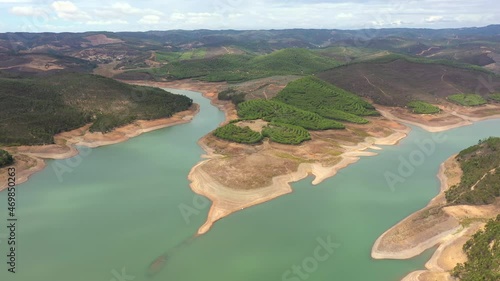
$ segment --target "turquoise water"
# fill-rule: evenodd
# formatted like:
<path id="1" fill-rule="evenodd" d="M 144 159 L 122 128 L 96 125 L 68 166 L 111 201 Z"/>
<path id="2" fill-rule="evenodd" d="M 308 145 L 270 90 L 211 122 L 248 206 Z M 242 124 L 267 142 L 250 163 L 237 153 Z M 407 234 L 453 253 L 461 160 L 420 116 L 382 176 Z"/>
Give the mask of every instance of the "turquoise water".
<path id="1" fill-rule="evenodd" d="M 234 214 L 216 223 L 206 235 L 192 239 L 193 235 L 204 221 L 209 208 L 189 189 L 187 175 L 192 166 L 198 162 L 203 151 L 195 144 L 199 138 L 215 128 L 224 118 L 223 114 L 197 93 L 175 90 L 192 98 L 201 106 L 201 111 L 191 123 L 155 131 L 116 145 L 84 150 L 84 155 L 70 160 L 48 161 L 48 167 L 18 188 L 17 274 L 7 273 L 6 257 L 7 247 L 5 239 L 0 241 L 0 280 L 20 281 L 112 281 L 171 280 L 184 281 L 207 280 L 277 280 L 398 280 L 410 271 L 422 269 L 433 250 L 411 260 L 371 260 L 370 251 L 376 238 L 395 223 L 424 206 L 438 191 L 438 165 L 452 154 L 490 135 L 500 136 L 500 120 L 491 120 L 442 133 L 446 141 L 435 143 L 435 150 L 417 161 L 414 170 L 391 188 L 385 178 L 388 173 L 399 175 L 400 156 L 407 160 L 421 151 L 416 142 L 430 139 L 435 135 L 416 128 L 398 145 L 385 147 L 377 156 L 364 158 L 317 186 L 310 185 L 311 178 L 293 184 L 294 193 Z M 166 252 L 169 256 L 164 268 L 152 277 L 145 275 L 152 260 Z M 0 239 L 6 234 L 7 194 L 3 191 L 0 195 Z M 336 246 L 330 253 L 321 248 L 322 260 L 313 257 L 320 243 L 318 239 L 331 240 Z M 59 176 L 53 167 L 64 167 L 69 171 Z M 182 216 L 187 207 L 193 213 L 188 217 Z"/>

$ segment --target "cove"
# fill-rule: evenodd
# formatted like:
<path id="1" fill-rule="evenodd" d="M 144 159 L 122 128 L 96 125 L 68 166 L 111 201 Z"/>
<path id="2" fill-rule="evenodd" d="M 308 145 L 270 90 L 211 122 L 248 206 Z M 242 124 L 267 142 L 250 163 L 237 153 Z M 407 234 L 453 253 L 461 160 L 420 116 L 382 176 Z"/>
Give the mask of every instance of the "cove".
<path id="1" fill-rule="evenodd" d="M 47 161 L 47 168 L 17 188 L 18 244 L 17 274 L 7 272 L 6 258 L 7 244 L 4 238 L 8 194 L 0 192 L 0 280 L 20 281 L 110 281 L 175 280 L 179 281 L 218 280 L 373 280 L 377 281 L 398 280 L 411 271 L 421 269 L 432 253 L 428 251 L 416 258 L 407 260 L 371 260 L 370 255 L 371 246 L 378 236 L 397 222 L 426 205 L 438 192 L 439 184 L 436 176 L 440 164 L 451 155 L 487 136 L 500 136 L 500 120 L 490 120 L 444 132 L 445 141 L 436 144 L 436 149 L 402 182 L 390 187 L 384 175 L 387 171 L 397 173 L 400 156 L 406 157 L 419 148 L 416 142 L 428 139 L 433 135 L 415 127 L 398 145 L 383 147 L 378 156 L 362 158 L 359 162 L 339 171 L 338 175 L 312 187 L 310 178 L 293 184 L 293 193 L 231 215 L 216 223 L 207 234 L 192 239 L 193 235 L 204 222 L 209 207 L 190 190 L 187 175 L 203 153 L 197 143 L 198 139 L 212 130 L 224 119 L 224 114 L 198 93 L 171 89 L 175 93 L 187 95 L 200 105 L 200 112 L 192 122 L 148 133 L 119 144 L 91 149 L 72 170 L 59 179 L 51 167 L 55 162 L 65 164 L 67 160 Z M 331 239 L 336 246 L 326 259 L 311 261 L 321 240 Z M 147 276 L 149 264 L 166 252 L 170 253 L 163 269 L 153 276 Z M 196 212 L 188 217 L 182 215 L 183 206 L 192 207 Z M 320 255 L 324 258 L 327 252 L 322 250 Z"/>

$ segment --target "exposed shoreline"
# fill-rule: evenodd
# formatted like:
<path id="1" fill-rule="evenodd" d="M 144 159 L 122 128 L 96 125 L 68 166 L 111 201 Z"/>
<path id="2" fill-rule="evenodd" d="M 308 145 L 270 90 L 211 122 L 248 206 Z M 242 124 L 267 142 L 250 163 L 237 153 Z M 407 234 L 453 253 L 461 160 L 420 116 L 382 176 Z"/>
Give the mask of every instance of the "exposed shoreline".
<path id="1" fill-rule="evenodd" d="M 443 163 L 440 166 L 437 176 L 440 181 L 440 191 L 425 207 L 403 219 L 380 235 L 373 245 L 371 255 L 375 259 L 408 259 L 419 255 L 428 249 L 434 246 L 451 234 L 452 234 L 461 228 L 459 227 L 451 228 L 446 231 L 441 233 L 438 235 L 431 237 L 426 240 L 421 242 L 417 245 L 407 249 L 395 251 L 389 251 L 380 249 L 382 240 L 386 238 L 389 234 L 402 225 L 406 221 L 419 212 L 433 206 L 437 206 L 441 204 L 445 201 L 444 197 L 444 193 L 448 188 L 448 178 L 445 173 L 446 171 L 445 165 L 454 160 L 455 154 L 449 158 Z"/>
<path id="2" fill-rule="evenodd" d="M 406 126 L 406 130 L 395 130 L 390 136 L 379 138 L 370 137 L 354 146 L 341 146 L 344 150 L 340 156 L 341 160 L 333 166 L 325 167 L 319 163 L 301 163 L 296 171 L 271 178 L 273 182 L 267 186 L 251 190 L 237 190 L 223 185 L 213 178 L 203 169 L 203 165 L 212 159 L 221 157 L 206 144 L 206 137 L 201 138 L 197 143 L 205 150 L 205 155 L 202 155 L 203 160 L 196 164 L 189 173 L 190 186 L 193 191 L 210 199 L 212 203 L 206 222 L 198 230 L 197 235 L 205 234 L 216 221 L 233 213 L 246 208 L 269 201 L 275 198 L 292 192 L 290 184 L 303 179 L 310 175 L 314 175 L 313 185 L 319 184 L 324 180 L 335 175 L 340 170 L 358 161 L 361 156 L 372 156 L 377 154 L 373 152 L 367 152 L 366 149 L 381 149 L 376 145 L 394 145 L 407 136 L 410 128 Z M 226 123 L 237 117 L 235 108 L 231 103 L 217 100 L 217 93 L 226 83 L 211 83 L 188 80 L 168 82 L 152 82 L 136 81 L 131 83 L 151 86 L 183 89 L 200 92 L 203 96 L 211 100 L 211 104 L 217 107 L 225 113 L 225 119 L 221 124 Z M 466 126 L 478 121 L 500 118 L 500 115 L 480 117 L 470 117 L 459 115 L 464 121 L 456 124 L 439 126 L 429 126 L 399 118 L 384 109 L 377 108 L 385 118 L 403 124 L 409 124 L 418 126 L 430 132 L 440 132 L 459 127 Z"/>
<path id="3" fill-rule="evenodd" d="M 313 185 L 319 184 L 324 180 L 335 175 L 339 170 L 357 162 L 361 156 L 373 156 L 377 153 L 365 151 L 369 149 L 381 149 L 376 145 L 394 145 L 407 136 L 410 130 L 407 126 L 404 130 L 396 130 L 390 135 L 386 137 L 370 137 L 354 146 L 342 146 L 343 150 L 340 161 L 333 166 L 325 167 L 319 163 L 301 163 L 295 172 L 273 177 L 272 182 L 269 186 L 251 190 L 238 190 L 227 187 L 219 183 L 203 170 L 203 165 L 209 161 L 220 156 L 211 149 L 205 142 L 205 136 L 197 142 L 207 153 L 201 157 L 206 159 L 196 164 L 191 170 L 188 176 L 191 188 L 195 193 L 200 194 L 210 199 L 212 203 L 206 222 L 199 228 L 197 234 L 201 235 L 207 232 L 216 221 L 233 213 L 246 208 L 269 201 L 275 198 L 293 192 L 290 183 L 304 179 L 310 175 L 314 175 Z M 114 130 L 111 134 L 101 135 L 82 133 L 88 126 L 69 132 L 58 135 L 58 139 L 63 140 L 64 144 L 56 148 L 49 146 L 42 148 L 20 147 L 18 153 L 29 157 L 36 162 L 18 171 L 18 184 L 28 180 L 29 176 L 41 170 L 45 167 L 44 159 L 62 159 L 74 156 L 79 153 L 74 146 L 79 145 L 94 147 L 119 143 L 146 132 L 189 122 L 198 111 L 199 106 L 186 111 L 178 113 L 171 118 L 149 121 L 139 121 Z M 429 238 L 416 246 L 404 251 L 384 251 L 379 249 L 380 242 L 388 232 L 394 229 L 407 218 L 406 218 L 382 234 L 375 243 L 372 249 L 372 257 L 378 259 L 405 259 L 413 257 L 434 246 L 440 245 L 426 266 L 430 271 L 422 270 L 410 273 L 403 281 L 418 280 L 427 273 L 444 273 L 448 269 L 441 267 L 439 263 L 450 246 L 470 234 L 471 229 L 479 229 L 482 225 L 475 223 L 466 228 L 458 226 L 449 229 Z M 207 83 L 188 80 L 165 82 L 126 81 L 128 83 L 152 86 L 163 88 L 173 88 L 200 92 L 205 97 L 211 100 L 211 104 L 223 111 L 225 115 L 225 123 L 234 118 L 236 113 L 234 106 L 227 102 L 219 102 L 216 97 L 218 92 L 226 83 Z M 458 114 L 454 115 L 464 120 L 458 123 L 439 126 L 431 126 L 412 121 L 402 119 L 383 109 L 378 109 L 386 119 L 395 121 L 399 123 L 415 125 L 429 132 L 439 132 L 473 124 L 478 121 L 500 118 L 500 114 L 482 117 L 470 117 Z M 438 177 L 441 183 L 441 192 L 431 200 L 428 206 L 439 204 L 444 197 L 444 191 L 448 188 L 445 163 L 441 165 Z M 0 192 L 7 186 L 1 185 Z"/>
<path id="4" fill-rule="evenodd" d="M 199 111 L 199 107 L 196 103 L 190 109 L 180 112 L 175 113 L 172 117 L 152 120 L 138 120 L 130 124 L 115 129 L 111 132 L 105 134 L 101 133 L 92 133 L 88 131 L 89 124 L 74 130 L 57 134 L 54 138 L 56 144 L 36 146 L 26 146 L 8 147 L 2 148 L 12 153 L 16 161 L 11 167 L 16 168 L 17 177 L 16 184 L 18 185 L 27 181 L 31 175 L 44 169 L 46 165 L 44 159 L 66 159 L 78 155 L 78 151 L 75 146 L 84 146 L 92 148 L 124 142 L 132 138 L 151 131 L 190 122 Z M 6 179 L 4 179 L 6 173 L 0 172 L 0 192 L 7 188 Z M 0 171 L 8 168 L 3 167 Z"/>
<path id="5" fill-rule="evenodd" d="M 407 259 L 415 257 L 433 247 L 438 246 L 430 259 L 425 265 L 426 270 L 420 270 L 409 273 L 401 281 L 422 281 L 449 280 L 451 271 L 457 263 L 464 263 L 467 259 L 462 250 L 462 246 L 474 234 L 483 227 L 485 223 L 479 220 L 485 217 L 491 217 L 498 212 L 500 205 L 500 199 L 494 205 L 476 206 L 446 206 L 445 191 L 459 181 L 462 173 L 458 163 L 455 159 L 456 153 L 441 164 L 437 176 L 441 184 L 440 192 L 431 200 L 427 206 L 403 219 L 378 237 L 372 248 L 371 256 L 375 259 Z M 421 217 L 423 212 L 429 212 L 436 208 L 441 209 L 443 213 L 427 221 Z M 480 219 L 468 225 L 462 225 L 461 219 Z M 416 228 L 422 225 L 424 229 L 415 230 L 408 233 L 407 228 Z M 410 241 L 418 244 L 414 245 L 406 241 Z M 405 240 L 398 243 L 398 238 Z"/>
<path id="6" fill-rule="evenodd" d="M 417 122 L 403 119 L 396 116 L 387 110 L 380 108 L 376 108 L 385 118 L 399 122 L 404 124 L 408 124 L 416 126 L 421 128 L 429 132 L 433 133 L 438 132 L 442 132 L 457 128 L 471 125 L 477 122 L 488 120 L 496 119 L 500 119 L 500 114 L 491 115 L 479 117 L 474 117 L 468 116 L 454 112 L 453 116 L 454 116 L 459 118 L 463 120 L 454 124 L 434 126 L 427 125 Z"/>
<path id="7" fill-rule="evenodd" d="M 197 233 L 199 235 L 206 233 L 215 222 L 233 213 L 246 208 L 269 201 L 275 198 L 293 192 L 290 183 L 299 181 L 311 175 L 316 176 L 311 184 L 316 185 L 320 183 L 324 180 L 335 175 L 338 171 L 358 161 L 361 156 L 371 156 L 376 155 L 376 153 L 364 151 L 369 148 L 376 149 L 381 149 L 375 145 L 393 145 L 397 143 L 407 135 L 408 131 L 399 131 L 387 137 L 381 138 L 367 138 L 364 142 L 354 146 L 344 146 L 345 152 L 341 155 L 342 159 L 339 163 L 329 167 L 324 167 L 318 163 L 301 163 L 296 171 L 291 173 L 274 177 L 271 185 L 257 189 L 247 190 L 238 190 L 232 189 L 221 184 L 211 177 L 203 170 L 202 166 L 211 159 L 219 157 L 203 144 L 203 138 L 199 143 L 206 150 L 205 160 L 199 163 L 191 169 L 188 178 L 191 182 L 191 187 L 194 192 L 210 199 L 213 203 L 211 207 L 206 221 L 199 229 Z"/>

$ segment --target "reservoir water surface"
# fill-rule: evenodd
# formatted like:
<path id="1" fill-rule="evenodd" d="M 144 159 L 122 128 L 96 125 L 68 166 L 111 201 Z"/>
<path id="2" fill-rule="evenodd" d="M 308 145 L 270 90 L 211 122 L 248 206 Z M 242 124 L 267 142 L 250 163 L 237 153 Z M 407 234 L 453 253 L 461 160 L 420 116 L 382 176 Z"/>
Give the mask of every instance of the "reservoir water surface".
<path id="1" fill-rule="evenodd" d="M 200 112 L 192 122 L 148 133 L 119 144 L 92 149 L 74 159 L 47 161 L 47 167 L 17 189 L 17 274 L 7 272 L 6 255 L 8 247 L 6 242 L 7 192 L 0 192 L 0 279 L 12 281 L 128 281 L 161 280 L 191 281 L 202 280 L 216 281 L 345 280 L 397 281 L 411 271 L 421 269 L 432 254 L 432 249 L 415 258 L 407 260 L 373 260 L 370 256 L 371 247 L 378 236 L 406 216 L 423 207 L 438 193 L 439 183 L 436 177 L 440 164 L 453 154 L 489 136 L 500 136 L 500 120 L 491 120 L 441 133 L 438 142 L 432 140 L 433 135 L 413 126 L 408 137 L 395 146 L 386 146 L 373 157 L 365 157 L 317 186 L 312 186 L 309 178 L 293 184 L 293 193 L 234 214 L 217 222 L 206 235 L 192 238 L 205 219 L 210 207 L 190 190 L 187 176 L 191 168 L 199 161 L 203 151 L 197 144 L 198 139 L 217 127 L 225 115 L 198 93 L 171 89 L 175 93 L 187 95 L 200 105 Z M 385 177 L 389 172 L 399 175 L 398 168 L 402 161 L 421 149 L 417 143 L 431 140 L 434 146 L 432 153 L 426 154 L 411 173 L 404 174 L 402 180 L 391 186 Z M 149 264 L 166 252 L 168 256 L 163 269 L 154 276 L 147 276 Z M 328 239 L 336 245 L 332 252 L 323 251 L 321 260 L 314 259 L 315 249 Z M 69 167 L 67 172 L 59 175 L 53 167 Z"/>

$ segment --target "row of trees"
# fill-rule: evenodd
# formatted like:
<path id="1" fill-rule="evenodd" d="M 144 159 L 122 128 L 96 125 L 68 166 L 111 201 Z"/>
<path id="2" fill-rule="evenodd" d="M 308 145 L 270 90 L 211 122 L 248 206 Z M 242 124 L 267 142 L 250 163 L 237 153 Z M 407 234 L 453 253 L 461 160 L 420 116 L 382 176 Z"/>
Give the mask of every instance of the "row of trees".
<path id="1" fill-rule="evenodd" d="M 479 95 L 475 94 L 454 94 L 456 95 L 451 95 L 447 97 L 447 99 L 453 102 L 463 106 L 476 106 L 486 104 L 487 102 L 484 98 Z"/>
<path id="2" fill-rule="evenodd" d="M 239 143 L 252 144 L 260 142 L 264 138 L 261 134 L 252 130 L 248 126 L 244 127 L 237 126 L 233 123 L 228 124 L 216 129 L 213 134 L 217 137 L 222 139 Z"/>
<path id="3" fill-rule="evenodd" d="M 421 101 L 412 101 L 407 104 L 407 105 L 411 110 L 413 113 L 420 114 L 433 114 L 438 113 L 440 112 L 440 108 L 429 103 Z"/>
<path id="4" fill-rule="evenodd" d="M 311 139 L 310 133 L 305 129 L 301 127 L 287 124 L 275 123 L 271 123 L 263 129 L 262 134 L 264 137 L 268 137 L 270 140 L 278 143 L 287 144 L 297 145 L 303 142 Z"/>
<path id="5" fill-rule="evenodd" d="M 379 114 L 372 105 L 361 98 L 353 94 L 312 76 L 299 79 L 288 84 L 275 98 L 277 100 L 287 104 L 295 106 L 302 109 L 314 112 L 326 118 L 362 124 L 368 123 L 368 121 L 360 116 L 370 116 Z"/>
<path id="6" fill-rule="evenodd" d="M 274 122 L 293 125 L 302 127 L 306 129 L 313 130 L 340 129 L 346 128 L 342 123 L 333 120 L 327 119 L 315 113 L 297 108 L 278 101 L 257 99 L 258 100 L 251 100 L 238 104 L 238 114 L 240 118 L 248 120 L 261 119 L 270 122 Z"/>

